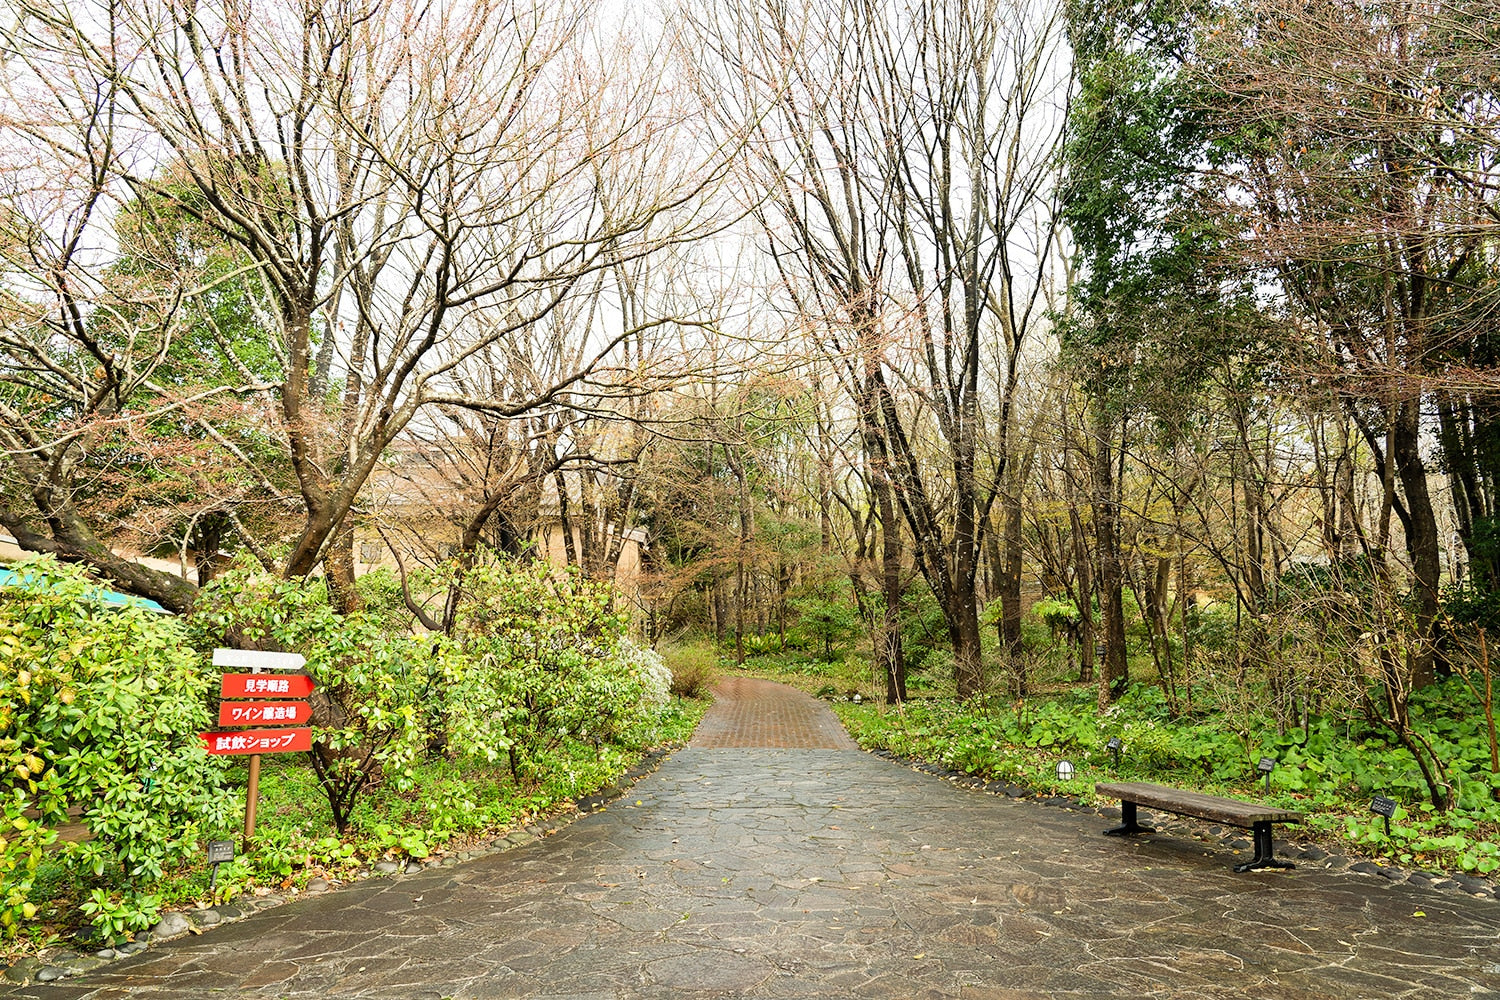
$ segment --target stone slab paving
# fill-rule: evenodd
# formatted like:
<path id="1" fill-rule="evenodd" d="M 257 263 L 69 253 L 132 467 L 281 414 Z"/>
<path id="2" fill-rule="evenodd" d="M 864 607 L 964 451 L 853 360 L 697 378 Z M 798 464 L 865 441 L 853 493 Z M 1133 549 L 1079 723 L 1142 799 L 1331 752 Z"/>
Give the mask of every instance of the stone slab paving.
<path id="1" fill-rule="evenodd" d="M 1500 997 L 1500 904 L 1358 874 L 1313 869 L 1233 875 L 1223 846 L 1182 838 L 1105 839 L 1099 815 L 969 791 L 855 750 L 747 746 L 719 723 L 758 700 L 783 704 L 783 733 L 792 731 L 799 694 L 739 680 L 723 689 L 698 738 L 614 803 L 542 841 L 466 864 L 368 882 L 264 912 L 197 937 L 164 944 L 78 979 L 12 992 L 39 1000 L 235 997 L 499 998 L 666 998 L 670 997 L 965 998 L 972 1000 L 1151 997 L 1165 1000 Z M 806 698 L 800 708 L 815 720 L 826 709 Z"/>

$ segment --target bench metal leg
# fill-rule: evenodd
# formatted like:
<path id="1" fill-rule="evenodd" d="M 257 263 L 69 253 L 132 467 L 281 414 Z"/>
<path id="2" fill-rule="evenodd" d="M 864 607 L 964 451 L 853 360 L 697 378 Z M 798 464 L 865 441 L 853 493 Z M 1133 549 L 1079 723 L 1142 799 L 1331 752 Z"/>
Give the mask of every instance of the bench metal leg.
<path id="1" fill-rule="evenodd" d="M 1268 820 L 1253 824 L 1255 854 L 1251 861 L 1234 866 L 1234 871 L 1238 873 L 1267 868 L 1292 869 L 1296 867 L 1293 863 L 1273 858 L 1272 824 Z"/>
<path id="2" fill-rule="evenodd" d="M 1140 825 L 1137 821 L 1137 804 L 1133 802 L 1122 801 L 1122 824 L 1117 827 L 1108 829 L 1103 832 L 1107 836 L 1123 836 L 1141 833 L 1150 833 L 1155 832 L 1155 828 Z"/>

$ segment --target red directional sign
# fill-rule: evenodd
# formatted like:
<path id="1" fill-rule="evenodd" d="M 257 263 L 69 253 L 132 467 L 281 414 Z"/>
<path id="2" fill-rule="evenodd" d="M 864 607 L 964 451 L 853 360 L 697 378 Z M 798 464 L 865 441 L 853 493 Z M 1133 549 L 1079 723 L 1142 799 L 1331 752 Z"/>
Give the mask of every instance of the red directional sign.
<path id="1" fill-rule="evenodd" d="M 307 698 L 314 689 L 315 685 L 310 677 L 297 674 L 223 674 L 221 685 L 221 698 L 250 698 L 267 696 L 289 698 Z"/>
<path id="2" fill-rule="evenodd" d="M 311 750 L 311 729 L 307 727 L 300 728 L 262 729 L 199 733 L 210 755 L 246 755 Z"/>
<path id="3" fill-rule="evenodd" d="M 308 722 L 311 717 L 311 707 L 307 701 L 269 702 L 223 701 L 220 708 L 219 721 L 220 726 L 278 725 L 296 725 Z"/>

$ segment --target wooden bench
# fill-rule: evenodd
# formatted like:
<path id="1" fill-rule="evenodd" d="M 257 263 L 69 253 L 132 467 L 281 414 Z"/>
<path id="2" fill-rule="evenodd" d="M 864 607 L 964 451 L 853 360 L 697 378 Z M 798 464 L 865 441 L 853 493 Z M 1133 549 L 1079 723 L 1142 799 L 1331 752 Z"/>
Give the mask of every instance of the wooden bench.
<path id="1" fill-rule="evenodd" d="M 1144 782 L 1121 782 L 1096 784 L 1096 794 L 1120 800 L 1122 805 L 1122 825 L 1105 831 L 1105 835 L 1118 836 L 1154 832 L 1154 828 L 1139 825 L 1137 818 L 1137 806 L 1253 829 L 1255 854 L 1251 861 L 1233 866 L 1236 873 L 1267 868 L 1294 868 L 1293 863 L 1273 858 L 1272 824 L 1278 822 L 1301 822 L 1303 813 Z"/>

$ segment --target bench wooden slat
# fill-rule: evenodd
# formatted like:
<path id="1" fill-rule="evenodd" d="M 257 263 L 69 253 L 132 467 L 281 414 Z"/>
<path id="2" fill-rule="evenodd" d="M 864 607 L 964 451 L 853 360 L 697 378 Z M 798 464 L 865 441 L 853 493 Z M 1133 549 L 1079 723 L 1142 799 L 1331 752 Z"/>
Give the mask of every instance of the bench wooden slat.
<path id="1" fill-rule="evenodd" d="M 1300 812 L 1272 807 L 1144 782 L 1097 783 L 1096 794 L 1134 803 L 1141 806 L 1248 828 L 1260 822 L 1300 822 L 1304 816 Z"/>

